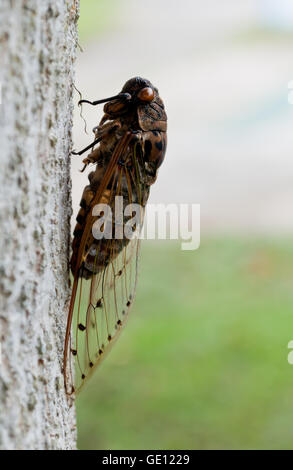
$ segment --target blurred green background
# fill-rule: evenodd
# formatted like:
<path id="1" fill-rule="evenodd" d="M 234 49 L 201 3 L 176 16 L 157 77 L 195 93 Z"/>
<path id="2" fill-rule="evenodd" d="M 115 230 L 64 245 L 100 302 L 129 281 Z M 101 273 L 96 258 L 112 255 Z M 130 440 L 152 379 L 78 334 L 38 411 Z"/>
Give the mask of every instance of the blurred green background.
<path id="1" fill-rule="evenodd" d="M 80 0 L 80 17 L 78 25 L 79 40 L 85 43 L 108 31 L 109 27 L 114 28 L 117 21 L 119 5 L 118 4 L 113 12 L 113 2 L 106 0 Z"/>
<path id="2" fill-rule="evenodd" d="M 128 324 L 114 348 L 77 400 L 78 447 L 85 449 L 293 449 L 293 368 L 288 363 L 288 342 L 293 339 L 293 271 L 292 216 L 288 209 L 292 196 L 292 145 L 284 135 L 289 126 L 285 80 L 290 80 L 289 53 L 292 32 L 277 25 L 263 8 L 264 2 L 226 0 L 224 9 L 214 0 L 206 1 L 208 15 L 200 1 L 186 1 L 184 11 L 173 1 L 148 2 L 103 0 L 81 0 L 80 43 L 84 50 L 78 58 L 77 84 L 86 97 L 97 99 L 118 91 L 124 80 L 136 74 L 156 76 L 166 100 L 170 126 L 167 157 L 152 193 L 155 202 L 200 202 L 202 209 L 202 241 L 198 251 L 182 252 L 178 242 L 143 242 L 137 296 Z M 82 164 L 73 162 L 73 201 L 76 214 L 82 188 L 87 183 L 78 172 Z M 247 73 L 236 92 L 228 78 L 240 67 L 239 62 L 245 63 Z M 77 114 L 75 137 L 76 147 L 86 145 L 91 137 L 84 135 L 82 122 Z M 189 79 L 185 86 L 185 100 L 181 109 L 180 98 L 174 91 Z M 206 89 L 217 91 L 203 103 L 199 100 Z M 218 89 L 214 78 L 227 80 Z M 95 124 L 95 114 L 87 114 L 86 118 Z M 272 52 L 278 65 L 272 72 Z M 195 108 L 190 101 L 196 92 Z M 199 14 L 192 17 L 196 4 Z M 224 69 L 217 69 L 219 59 Z M 258 68 L 263 59 L 265 69 Z M 248 80 L 253 76 L 257 86 Z M 251 105 L 247 104 L 246 89 Z"/>
<path id="3" fill-rule="evenodd" d="M 292 306 L 293 253 L 292 240 L 282 241 L 223 239 L 203 241 L 199 250 L 193 253 L 180 251 L 180 246 L 171 242 L 144 242 L 141 264 L 141 273 L 135 306 L 128 324 L 112 351 L 77 401 L 79 449 L 190 449 L 293 448 L 293 410 L 292 401 L 293 379 L 292 367 L 287 362 L 287 344 L 292 338 L 293 325 Z"/>

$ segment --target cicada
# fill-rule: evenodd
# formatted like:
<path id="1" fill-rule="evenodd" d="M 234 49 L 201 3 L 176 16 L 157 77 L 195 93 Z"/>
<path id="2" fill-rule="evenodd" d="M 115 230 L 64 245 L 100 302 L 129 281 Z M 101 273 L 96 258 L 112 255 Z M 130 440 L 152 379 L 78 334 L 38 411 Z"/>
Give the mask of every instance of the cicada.
<path id="1" fill-rule="evenodd" d="M 164 159 L 167 141 L 167 118 L 163 102 L 159 95 L 158 89 L 149 81 L 138 76 L 127 81 L 119 94 L 99 101 L 81 100 L 94 106 L 104 102 L 104 114 L 98 126 L 93 129 L 95 136 L 94 142 L 76 154 L 80 155 L 88 150 L 92 150 L 83 161 L 85 167 L 95 164 L 95 169 L 89 175 L 89 185 L 85 187 L 82 197 L 73 239 L 71 259 L 70 263 L 73 280 L 72 292 L 66 330 L 64 354 L 64 375 L 66 391 L 70 394 L 79 390 L 101 361 L 116 339 L 125 323 L 134 299 L 136 287 L 140 239 L 139 235 L 142 225 L 151 185 L 156 181 L 158 170 Z M 72 371 L 72 362 L 75 362 L 75 371 Z"/>

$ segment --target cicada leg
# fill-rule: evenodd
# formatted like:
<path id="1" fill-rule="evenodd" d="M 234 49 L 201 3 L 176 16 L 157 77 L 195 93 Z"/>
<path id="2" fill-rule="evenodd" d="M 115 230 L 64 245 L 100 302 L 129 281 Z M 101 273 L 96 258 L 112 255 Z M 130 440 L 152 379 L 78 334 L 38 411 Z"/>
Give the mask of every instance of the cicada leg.
<path id="1" fill-rule="evenodd" d="M 74 151 L 70 152 L 74 155 L 81 155 L 92 148 L 97 144 L 104 138 L 116 129 L 120 127 L 121 127 L 121 125 L 118 121 L 114 121 L 103 125 L 102 126 L 100 125 L 96 128 L 94 128 L 95 132 L 95 135 L 96 139 L 90 144 L 79 152 Z"/>
<path id="2" fill-rule="evenodd" d="M 113 121 L 106 123 L 104 118 L 103 117 L 98 126 L 94 127 L 93 130 L 94 133 L 96 138 L 103 138 L 111 133 L 121 127 L 121 125 L 119 121 Z"/>
<path id="3" fill-rule="evenodd" d="M 101 160 L 102 156 L 101 150 L 99 146 L 98 148 L 94 150 L 83 160 L 84 166 L 82 170 L 79 171 L 83 172 L 88 165 L 98 163 L 99 160 Z"/>

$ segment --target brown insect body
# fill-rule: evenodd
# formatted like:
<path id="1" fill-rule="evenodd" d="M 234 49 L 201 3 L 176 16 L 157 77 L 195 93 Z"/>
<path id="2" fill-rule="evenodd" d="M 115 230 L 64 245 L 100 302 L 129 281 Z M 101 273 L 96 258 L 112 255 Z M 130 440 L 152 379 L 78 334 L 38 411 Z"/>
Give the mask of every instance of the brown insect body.
<path id="1" fill-rule="evenodd" d="M 120 94 L 110 100 L 104 107 L 104 114 L 99 125 L 94 129 L 96 142 L 100 143 L 83 161 L 85 165 L 96 164 L 96 169 L 89 174 L 89 184 L 84 190 L 76 223 L 72 248 L 71 268 L 74 280 L 66 333 L 64 359 L 64 373 L 66 389 L 69 394 L 80 387 L 99 360 L 122 325 L 132 303 L 135 292 L 137 262 L 139 241 L 129 239 L 123 235 L 122 239 L 95 239 L 92 232 L 93 225 L 99 218 L 93 214 L 93 208 L 98 204 L 106 204 L 115 212 L 115 195 L 123 196 L 123 209 L 129 204 L 137 203 L 142 207 L 141 218 L 149 195 L 150 186 L 155 182 L 158 169 L 163 161 L 166 149 L 167 118 L 163 103 L 156 88 L 147 80 L 136 77 L 126 82 Z M 70 364 L 70 350 L 77 360 L 81 382 L 74 388 Z M 71 331 L 72 321 L 76 327 L 75 344 L 71 345 Z M 112 230 L 114 235 L 116 227 L 113 221 Z M 123 219 L 122 223 L 123 229 L 127 219 Z M 134 268 L 129 267 L 134 261 Z M 87 288 L 82 284 L 88 282 Z"/>

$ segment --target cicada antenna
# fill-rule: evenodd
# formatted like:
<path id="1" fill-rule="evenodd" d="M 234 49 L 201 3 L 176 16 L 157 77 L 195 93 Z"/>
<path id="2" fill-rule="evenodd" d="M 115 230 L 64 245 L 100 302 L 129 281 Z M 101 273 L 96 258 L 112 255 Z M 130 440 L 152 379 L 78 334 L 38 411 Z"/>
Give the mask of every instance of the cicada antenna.
<path id="1" fill-rule="evenodd" d="M 118 93 L 120 94 L 111 97 L 95 101 L 92 102 L 88 100 L 80 100 L 78 104 L 79 105 L 83 104 L 81 103 L 86 103 L 91 105 L 93 106 L 117 99 L 121 99 L 127 101 L 128 101 L 131 99 L 131 95 L 128 93 Z"/>

